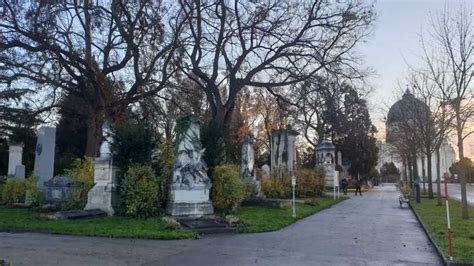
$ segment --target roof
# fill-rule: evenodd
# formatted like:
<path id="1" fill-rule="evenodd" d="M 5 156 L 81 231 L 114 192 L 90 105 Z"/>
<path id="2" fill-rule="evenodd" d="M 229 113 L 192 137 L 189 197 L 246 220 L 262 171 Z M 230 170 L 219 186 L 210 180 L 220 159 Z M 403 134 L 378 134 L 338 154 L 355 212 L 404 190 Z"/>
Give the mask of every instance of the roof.
<path id="1" fill-rule="evenodd" d="M 408 90 L 407 90 L 400 100 L 399 100 L 394 104 L 391 107 L 388 113 L 386 123 L 387 125 L 402 121 L 409 119 L 413 117 L 421 112 L 426 112 L 427 116 L 429 116 L 430 110 L 428 106 L 422 101 L 418 99 Z"/>
<path id="2" fill-rule="evenodd" d="M 325 150 L 335 150 L 335 145 L 329 140 L 323 140 L 320 144 L 316 145 L 316 151 Z"/>

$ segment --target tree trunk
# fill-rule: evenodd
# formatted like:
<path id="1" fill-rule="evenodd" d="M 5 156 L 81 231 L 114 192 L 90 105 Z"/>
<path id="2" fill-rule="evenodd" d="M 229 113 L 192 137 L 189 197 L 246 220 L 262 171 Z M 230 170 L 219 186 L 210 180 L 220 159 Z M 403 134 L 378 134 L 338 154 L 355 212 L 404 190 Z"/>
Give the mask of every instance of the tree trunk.
<path id="1" fill-rule="evenodd" d="M 99 114 L 95 113 L 91 113 L 90 115 L 89 113 L 89 117 L 87 120 L 87 139 L 85 155 L 86 157 L 90 157 L 95 158 L 100 148 L 101 143 L 102 139 L 102 129 L 103 119 L 101 119 Z"/>
<path id="2" fill-rule="evenodd" d="M 468 208 L 467 198 L 466 183 L 466 177 L 464 171 L 461 171 L 459 177 L 461 189 L 461 196 L 462 214 L 462 218 L 465 219 L 469 219 Z M 457 132 L 458 144 L 459 160 L 462 161 L 464 157 L 463 140 L 463 132 L 462 123 L 459 112 L 459 109 L 456 113 L 456 128 Z"/>
<path id="3" fill-rule="evenodd" d="M 434 197 L 433 192 L 432 175 L 432 154 L 430 153 L 427 154 L 427 158 L 428 182 L 428 189 L 429 199 L 433 199 Z"/>
<path id="4" fill-rule="evenodd" d="M 436 151 L 436 162 L 437 180 L 437 193 L 438 191 L 437 198 L 437 206 L 441 206 L 441 181 L 440 164 L 440 155 L 439 148 L 437 148 Z"/>
<path id="5" fill-rule="evenodd" d="M 413 158 L 413 175 L 412 186 L 413 196 L 416 197 L 415 190 L 415 182 L 419 181 L 419 175 L 418 171 L 417 158 L 416 153 Z"/>
<path id="6" fill-rule="evenodd" d="M 421 158 L 422 172 L 423 188 L 423 192 L 426 193 L 425 179 L 426 175 L 425 166 L 425 158 L 423 155 Z"/>

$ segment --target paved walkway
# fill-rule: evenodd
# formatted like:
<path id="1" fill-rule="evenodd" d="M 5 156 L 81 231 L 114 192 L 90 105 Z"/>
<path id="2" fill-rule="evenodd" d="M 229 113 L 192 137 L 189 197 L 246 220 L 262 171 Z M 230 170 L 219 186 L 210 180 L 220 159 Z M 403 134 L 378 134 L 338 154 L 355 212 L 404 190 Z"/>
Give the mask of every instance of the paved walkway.
<path id="1" fill-rule="evenodd" d="M 255 234 L 219 235 L 210 236 L 197 240 L 161 241 L 68 236 L 28 233 L 0 233 L 0 258 L 10 261 L 15 265 L 417 265 L 421 264 L 432 265 L 441 265 L 440 260 L 409 208 L 399 209 L 398 194 L 393 186 L 385 186 L 346 201 L 276 232 Z"/>

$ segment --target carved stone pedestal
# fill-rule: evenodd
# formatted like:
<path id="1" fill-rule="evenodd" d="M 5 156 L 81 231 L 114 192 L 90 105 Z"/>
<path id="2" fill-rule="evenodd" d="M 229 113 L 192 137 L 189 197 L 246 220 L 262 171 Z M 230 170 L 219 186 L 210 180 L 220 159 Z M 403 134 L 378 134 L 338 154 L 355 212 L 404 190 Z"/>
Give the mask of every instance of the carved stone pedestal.
<path id="1" fill-rule="evenodd" d="M 85 210 L 99 209 L 106 212 L 110 216 L 114 215 L 114 208 L 116 205 L 116 179 L 118 168 L 113 166 L 111 158 L 96 158 L 94 162 L 95 167 L 94 174 L 94 180 L 95 184 L 93 188 L 88 192 L 88 200 L 86 205 Z"/>

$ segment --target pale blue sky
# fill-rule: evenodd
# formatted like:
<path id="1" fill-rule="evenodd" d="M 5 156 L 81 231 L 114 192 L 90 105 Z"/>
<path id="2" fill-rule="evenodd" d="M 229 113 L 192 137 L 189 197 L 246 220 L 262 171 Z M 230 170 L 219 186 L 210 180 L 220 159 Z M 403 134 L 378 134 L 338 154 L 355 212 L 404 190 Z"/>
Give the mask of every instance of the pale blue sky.
<path id="1" fill-rule="evenodd" d="M 371 67 L 376 73 L 368 79 L 374 90 L 371 96 L 372 112 L 375 119 L 383 119 L 383 109 L 393 103 L 399 95 L 398 82 L 404 85 L 404 78 L 407 74 L 407 63 L 414 65 L 421 64 L 419 57 L 421 53 L 420 33 L 430 28 L 430 17 L 443 11 L 446 4 L 451 8 L 459 7 L 462 2 L 465 2 L 468 6 L 472 6 L 473 0 L 378 0 L 376 4 L 377 15 L 377 20 L 372 34 L 365 43 L 359 46 L 365 60 L 366 66 Z"/>
<path id="2" fill-rule="evenodd" d="M 408 72 L 408 68 L 407 63 L 414 66 L 421 64 L 419 56 L 421 55 L 420 33 L 424 30 L 428 30 L 431 26 L 430 17 L 435 16 L 444 10 L 446 7 L 452 11 L 458 9 L 463 3 L 470 8 L 474 8 L 474 0 L 378 0 L 375 5 L 377 13 L 377 18 L 372 35 L 368 38 L 366 43 L 360 45 L 360 51 L 365 61 L 365 65 L 373 69 L 376 73 L 369 78 L 373 91 L 370 97 L 370 105 L 372 118 L 382 133 L 384 130 L 382 120 L 386 115 L 387 107 L 394 103 L 400 96 L 399 82 L 404 88 L 405 84 L 404 79 Z M 474 154 L 474 140 L 469 139 L 465 148 L 468 154 Z"/>

